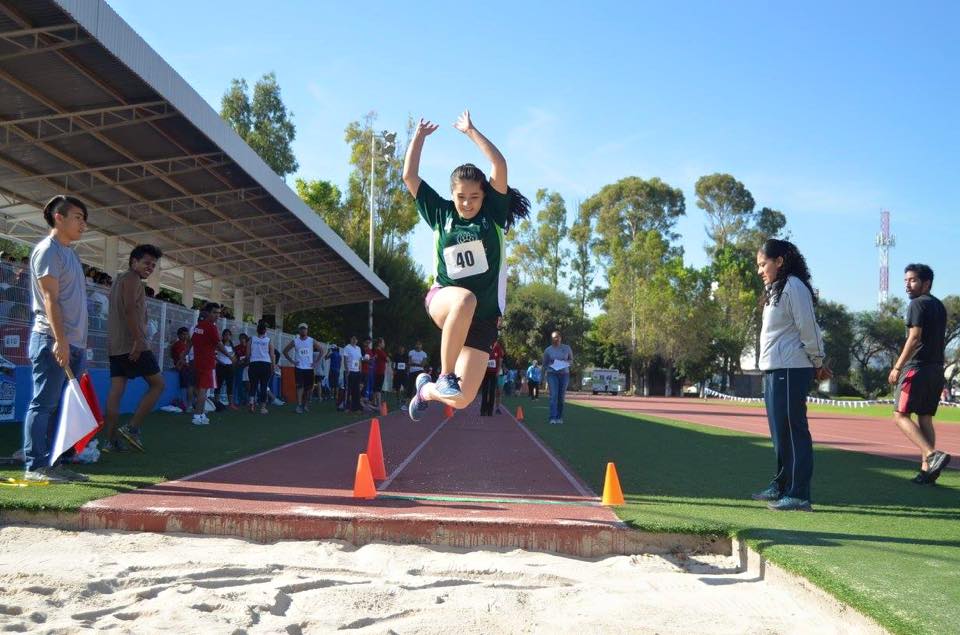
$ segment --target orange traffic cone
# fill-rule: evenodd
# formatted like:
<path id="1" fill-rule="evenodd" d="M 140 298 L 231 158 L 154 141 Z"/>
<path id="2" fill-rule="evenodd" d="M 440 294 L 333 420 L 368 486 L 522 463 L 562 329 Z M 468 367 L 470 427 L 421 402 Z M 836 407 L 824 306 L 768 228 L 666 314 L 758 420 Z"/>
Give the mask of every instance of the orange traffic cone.
<path id="1" fill-rule="evenodd" d="M 625 502 L 614 462 L 608 462 L 607 466 L 603 493 L 602 498 L 602 505 L 608 506 L 621 505 L 625 504 Z"/>
<path id="2" fill-rule="evenodd" d="M 445 407 L 444 414 L 445 418 L 450 418 L 454 416 L 455 411 L 453 407 L 449 405 L 445 405 Z"/>
<path id="3" fill-rule="evenodd" d="M 381 440 L 379 419 L 372 418 L 366 453 L 368 458 L 373 479 L 376 480 L 382 480 L 386 479 L 385 465 Z"/>
<path id="4" fill-rule="evenodd" d="M 376 497 L 376 489 L 372 475 L 369 460 L 367 454 L 360 454 L 358 459 L 353 496 L 355 498 L 372 499 Z"/>
<path id="5" fill-rule="evenodd" d="M 524 421 L 524 415 L 523 410 L 521 406 L 518 406 L 517 409 L 515 418 L 520 422 Z"/>
<path id="6" fill-rule="evenodd" d="M 388 413 L 388 407 L 386 401 L 382 401 L 380 405 L 380 415 L 385 417 Z"/>

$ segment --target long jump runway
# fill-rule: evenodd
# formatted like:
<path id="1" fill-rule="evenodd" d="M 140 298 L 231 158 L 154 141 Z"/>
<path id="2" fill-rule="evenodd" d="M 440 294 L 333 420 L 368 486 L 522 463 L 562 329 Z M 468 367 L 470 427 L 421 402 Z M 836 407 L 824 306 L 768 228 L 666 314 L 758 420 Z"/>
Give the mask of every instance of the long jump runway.
<path id="1" fill-rule="evenodd" d="M 412 423 L 402 411 L 379 417 L 387 478 L 378 484 L 378 496 L 370 501 L 352 498 L 358 453 L 365 452 L 370 426 L 369 419 L 187 477 L 89 503 L 80 508 L 79 521 L 82 528 L 243 536 L 260 542 L 284 539 L 340 539 L 359 545 L 380 541 L 471 548 L 525 549 L 589 557 L 675 550 L 729 554 L 729 541 L 707 537 L 645 534 L 628 529 L 609 508 L 599 506 L 599 498 L 508 413 L 481 418 L 476 404 L 446 419 L 442 407 L 433 405 L 419 423 Z"/>
<path id="2" fill-rule="evenodd" d="M 706 401 L 691 398 L 621 397 L 578 395 L 569 400 L 603 408 L 634 412 L 766 436 L 770 435 L 765 410 L 762 408 L 728 405 L 716 400 Z M 919 462 L 919 452 L 903 435 L 890 416 L 886 419 L 852 416 L 834 413 L 826 413 L 810 410 L 807 415 L 814 444 L 909 461 L 915 464 Z M 960 458 L 960 425 L 947 423 L 936 425 L 937 448 Z M 960 460 L 954 459 L 949 468 L 960 468 Z"/>

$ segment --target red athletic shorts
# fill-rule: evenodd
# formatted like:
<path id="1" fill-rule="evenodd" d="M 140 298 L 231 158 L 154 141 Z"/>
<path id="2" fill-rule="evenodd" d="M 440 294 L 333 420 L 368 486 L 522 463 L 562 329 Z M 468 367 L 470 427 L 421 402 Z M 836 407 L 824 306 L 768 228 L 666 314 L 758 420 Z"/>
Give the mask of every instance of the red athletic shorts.
<path id="1" fill-rule="evenodd" d="M 196 387 L 201 390 L 206 389 L 213 389 L 217 387 L 215 368 L 206 369 L 202 368 L 196 368 Z"/>

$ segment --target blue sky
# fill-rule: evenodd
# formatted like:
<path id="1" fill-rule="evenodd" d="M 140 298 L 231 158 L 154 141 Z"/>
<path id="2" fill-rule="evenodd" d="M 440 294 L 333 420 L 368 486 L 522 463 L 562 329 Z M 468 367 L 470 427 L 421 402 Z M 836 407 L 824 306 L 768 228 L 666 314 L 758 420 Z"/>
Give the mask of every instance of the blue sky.
<path id="1" fill-rule="evenodd" d="M 881 209 L 890 209 L 897 246 L 891 253 L 891 293 L 902 296 L 900 271 L 908 261 L 925 261 L 936 269 L 935 295 L 960 294 L 957 252 L 960 234 L 954 191 L 960 171 L 960 4 L 954 2 L 684 3 L 570 2 L 455 3 L 449 2 L 226 2 L 110 0 L 111 6 L 215 108 L 234 76 L 252 83 L 265 72 L 275 71 L 297 127 L 296 152 L 302 176 L 346 184 L 349 167 L 343 129 L 372 109 L 379 114 L 377 128 L 403 130 L 408 116 L 425 116 L 446 125 L 427 141 L 420 173 L 430 182 L 443 185 L 455 164 L 483 159 L 469 141 L 450 126 L 462 108 L 470 107 L 476 126 L 500 147 L 509 162 L 510 182 L 531 197 L 541 186 L 562 193 L 569 207 L 624 176 L 660 177 L 687 194 L 687 216 L 677 225 L 689 264 L 704 265 L 705 221 L 692 192 L 697 177 L 718 171 L 733 174 L 750 189 L 758 205 L 784 210 L 792 237 L 806 256 L 822 296 L 860 310 L 876 306 L 878 257 L 874 244 Z M 428 270 L 431 261 L 430 236 L 419 226 L 412 241 L 413 256 Z"/>

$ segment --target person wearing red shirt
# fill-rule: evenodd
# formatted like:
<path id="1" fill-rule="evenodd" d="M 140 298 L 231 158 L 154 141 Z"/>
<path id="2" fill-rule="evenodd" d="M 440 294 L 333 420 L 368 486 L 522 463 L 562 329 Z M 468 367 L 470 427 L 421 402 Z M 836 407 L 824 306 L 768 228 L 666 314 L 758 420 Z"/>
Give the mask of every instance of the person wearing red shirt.
<path id="1" fill-rule="evenodd" d="M 492 416 L 497 389 L 497 382 L 501 369 L 502 361 L 504 354 L 499 338 L 491 346 L 485 375 L 481 387 L 481 396 L 482 394 L 480 416 Z"/>
<path id="2" fill-rule="evenodd" d="M 229 354 L 222 343 L 216 323 L 220 316 L 220 305 L 216 303 L 207 303 L 201 311 L 198 322 L 191 338 L 191 342 L 194 355 L 194 362 L 196 386 L 193 421 L 194 425 L 209 425 L 209 420 L 204 411 L 208 391 L 216 386 L 215 370 L 216 366 L 216 351 Z"/>
<path id="3" fill-rule="evenodd" d="M 190 347 L 190 335 L 188 327 L 180 327 L 177 332 L 177 339 L 171 346 L 170 351 L 174 366 L 179 375 L 179 384 L 180 398 L 178 404 L 184 412 L 187 412 L 194 400 L 194 376 L 193 369 L 187 359 L 187 352 Z"/>
<path id="4" fill-rule="evenodd" d="M 375 343 L 371 356 L 374 368 L 373 403 L 375 407 L 379 409 L 381 403 L 383 387 L 388 359 L 385 349 L 385 340 L 382 338 L 378 338 Z"/>

